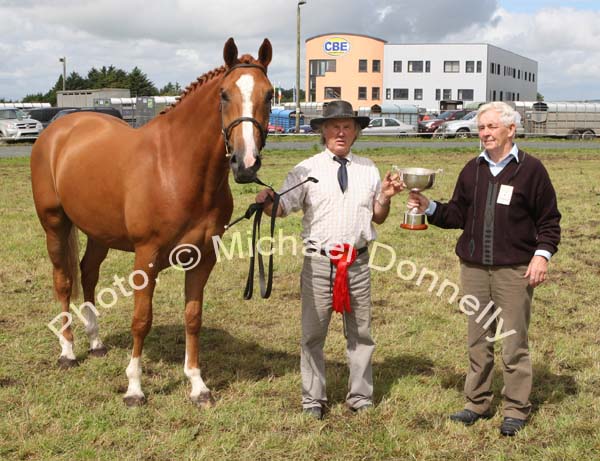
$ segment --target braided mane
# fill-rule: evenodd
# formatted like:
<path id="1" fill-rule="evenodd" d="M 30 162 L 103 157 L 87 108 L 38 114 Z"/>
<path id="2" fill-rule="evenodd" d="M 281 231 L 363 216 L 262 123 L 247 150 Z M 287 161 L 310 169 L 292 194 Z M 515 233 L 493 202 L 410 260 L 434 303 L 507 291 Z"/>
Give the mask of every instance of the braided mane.
<path id="1" fill-rule="evenodd" d="M 207 72 L 188 85 L 180 95 L 175 103 L 160 112 L 161 115 L 166 113 L 178 106 L 189 94 L 193 93 L 204 84 L 224 74 L 229 69 L 224 65 Z M 254 63 L 260 63 L 248 54 L 244 54 L 239 59 L 239 63 L 249 64 Z"/>

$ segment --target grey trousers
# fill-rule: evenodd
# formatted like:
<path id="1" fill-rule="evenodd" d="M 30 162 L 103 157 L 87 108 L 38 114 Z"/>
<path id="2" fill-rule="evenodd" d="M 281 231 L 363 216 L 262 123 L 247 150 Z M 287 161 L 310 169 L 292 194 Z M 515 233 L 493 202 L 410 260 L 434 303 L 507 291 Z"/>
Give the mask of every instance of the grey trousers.
<path id="1" fill-rule="evenodd" d="M 305 257 L 301 277 L 302 319 L 301 364 L 302 392 L 302 406 L 306 408 L 324 405 L 327 401 L 326 393 L 324 347 L 332 312 L 332 304 L 331 283 L 336 271 L 327 257 L 315 253 Z M 375 345 L 370 333 L 371 315 L 370 276 L 368 251 L 357 258 L 348 271 L 348 278 L 352 312 L 346 314 L 347 345 L 346 349 L 349 368 L 349 381 L 346 402 L 350 408 L 356 409 L 372 402 L 373 389 L 371 360 Z"/>
<path id="2" fill-rule="evenodd" d="M 482 414 L 488 411 L 493 397 L 491 389 L 494 365 L 494 342 L 487 341 L 486 337 L 493 338 L 498 324 L 502 318 L 502 333 L 507 333 L 514 329 L 514 333 L 502 339 L 502 363 L 504 386 L 502 390 L 503 402 L 503 416 L 508 417 L 527 419 L 531 409 L 529 398 L 532 387 L 532 367 L 528 344 L 528 337 L 533 289 L 523 277 L 527 269 L 527 265 L 505 267 L 481 266 L 461 262 L 461 281 L 464 294 L 475 296 L 479 302 L 479 311 L 468 317 L 468 347 L 470 366 L 465 383 L 466 408 L 477 413 Z M 477 321 L 486 307 L 491 302 L 495 303 L 481 319 Z M 498 309 L 502 310 L 492 322 L 488 322 Z M 491 324 L 484 328 L 487 323 Z"/>

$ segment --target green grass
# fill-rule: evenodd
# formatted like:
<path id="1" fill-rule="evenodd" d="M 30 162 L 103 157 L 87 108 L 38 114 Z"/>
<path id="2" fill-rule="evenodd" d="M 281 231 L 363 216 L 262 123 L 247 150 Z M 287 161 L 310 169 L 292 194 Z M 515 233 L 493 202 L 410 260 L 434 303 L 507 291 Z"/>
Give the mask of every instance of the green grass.
<path id="1" fill-rule="evenodd" d="M 299 343 L 300 330 L 299 279 L 301 256 L 278 255 L 272 299 L 242 300 L 248 259 L 218 262 L 205 292 L 204 323 L 201 335 L 202 376 L 218 400 L 216 408 L 201 412 L 188 402 L 189 385 L 182 368 L 184 354 L 182 274 L 171 269 L 161 274 L 154 300 L 154 325 L 144 348 L 143 385 L 149 403 L 143 408 L 129 409 L 120 401 L 128 382 L 124 372 L 130 355 L 132 298 L 122 298 L 114 308 L 101 310 L 101 334 L 110 351 L 104 359 L 86 358 L 87 341 L 82 326 L 76 322 L 76 350 L 81 366 L 62 372 L 55 364 L 59 352 L 58 341 L 45 325 L 60 311 L 51 292 L 51 268 L 45 251 L 44 236 L 33 209 L 27 159 L 0 159 L 0 221 L 2 225 L 0 281 L 0 409 L 0 459 L 166 459 L 435 460 L 529 460 L 598 459 L 600 447 L 600 342 L 598 338 L 599 311 L 600 247 L 600 158 L 596 153 L 583 150 L 532 152 L 544 161 L 556 188 L 563 217 L 563 243 L 550 265 L 550 281 L 535 290 L 530 339 L 534 369 L 533 414 L 527 428 L 514 440 L 500 437 L 501 407 L 497 407 L 494 418 L 467 428 L 448 422 L 447 414 L 463 407 L 462 387 L 466 370 L 466 319 L 456 305 L 429 293 L 426 286 L 399 279 L 395 271 L 373 272 L 373 331 L 377 346 L 374 363 L 376 409 L 358 417 L 348 414 L 343 405 L 348 380 L 340 317 L 333 318 L 326 347 L 330 415 L 322 422 L 305 419 L 300 412 Z M 396 196 L 388 222 L 378 228 L 378 241 L 394 248 L 399 260 L 409 260 L 457 283 L 458 263 L 453 248 L 460 231 L 443 231 L 432 227 L 424 232 L 409 232 L 398 229 L 407 195 Z M 422 149 L 383 148 L 361 152 L 374 160 L 383 172 L 392 165 L 444 168 L 429 196 L 443 200 L 449 199 L 459 170 L 476 152 L 462 148 L 430 152 L 425 144 Z M 288 170 L 311 151 L 266 151 L 261 178 L 279 188 Z M 111 286 L 114 275 L 127 276 L 132 269 L 132 255 L 112 251 L 104 264 L 98 289 Z M 259 186 L 233 184 L 237 218 L 252 201 Z M 300 214 L 277 222 L 285 236 L 300 233 Z M 249 232 L 252 223 L 245 220 L 228 232 Z M 497 397 L 502 387 L 501 371 L 497 366 L 494 388 Z"/>

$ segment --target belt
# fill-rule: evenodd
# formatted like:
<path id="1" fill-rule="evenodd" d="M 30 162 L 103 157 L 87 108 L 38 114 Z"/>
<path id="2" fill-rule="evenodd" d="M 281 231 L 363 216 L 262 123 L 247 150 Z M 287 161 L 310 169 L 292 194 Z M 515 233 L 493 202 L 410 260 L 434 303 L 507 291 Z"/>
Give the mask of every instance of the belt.
<path id="1" fill-rule="evenodd" d="M 319 249 L 311 247 L 307 248 L 306 247 L 306 252 L 309 253 L 317 253 L 317 252 L 324 256 L 329 257 L 330 257 L 330 255 L 328 251 L 323 249 Z M 359 249 L 357 249 L 357 256 L 359 256 L 366 252 L 369 248 L 366 246 Z"/>

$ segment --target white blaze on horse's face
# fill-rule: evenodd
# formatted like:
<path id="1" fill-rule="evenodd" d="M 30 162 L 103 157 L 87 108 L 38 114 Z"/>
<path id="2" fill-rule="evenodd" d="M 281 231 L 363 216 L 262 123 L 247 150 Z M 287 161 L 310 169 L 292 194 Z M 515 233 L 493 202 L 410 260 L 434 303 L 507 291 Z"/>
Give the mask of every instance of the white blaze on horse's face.
<path id="1" fill-rule="evenodd" d="M 254 88 L 254 77 L 248 74 L 244 74 L 237 80 L 236 84 L 240 91 L 242 96 L 242 117 L 246 117 L 253 118 L 253 107 L 252 96 Z M 241 123 L 244 142 L 244 155 L 243 159 L 245 168 L 251 168 L 256 161 L 255 154 L 258 150 L 254 136 L 254 126 L 252 122 L 246 121 Z"/>

